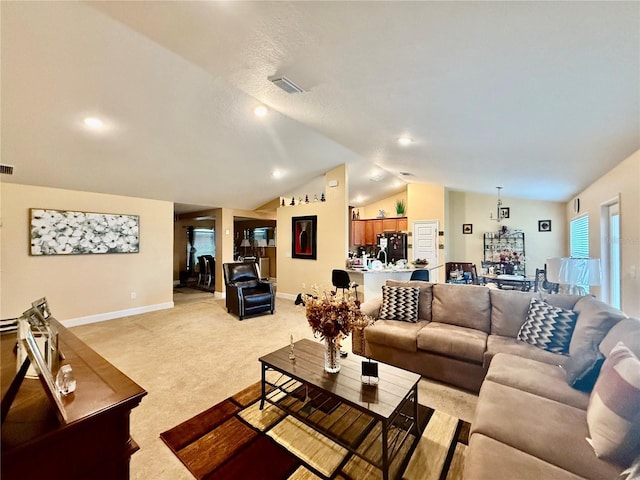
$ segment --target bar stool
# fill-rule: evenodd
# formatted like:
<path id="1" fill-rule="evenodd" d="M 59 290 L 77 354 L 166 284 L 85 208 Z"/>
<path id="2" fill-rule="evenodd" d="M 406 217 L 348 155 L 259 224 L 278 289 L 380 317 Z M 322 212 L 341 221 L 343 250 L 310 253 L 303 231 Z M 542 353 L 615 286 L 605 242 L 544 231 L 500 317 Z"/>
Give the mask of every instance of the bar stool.
<path id="1" fill-rule="evenodd" d="M 348 272 L 344 270 L 334 269 L 332 272 L 332 283 L 336 290 L 336 294 L 338 289 L 342 289 L 344 295 L 346 290 L 349 290 L 352 286 Z M 358 295 L 357 288 L 359 285 L 354 283 L 353 286 L 355 293 L 356 300 L 358 299 Z"/>

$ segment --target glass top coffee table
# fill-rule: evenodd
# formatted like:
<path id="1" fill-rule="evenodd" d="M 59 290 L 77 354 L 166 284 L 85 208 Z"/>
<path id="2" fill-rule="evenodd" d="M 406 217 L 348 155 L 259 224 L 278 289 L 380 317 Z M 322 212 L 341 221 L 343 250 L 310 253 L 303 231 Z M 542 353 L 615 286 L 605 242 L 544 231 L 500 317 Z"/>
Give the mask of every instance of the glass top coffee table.
<path id="1" fill-rule="evenodd" d="M 260 409 L 264 408 L 265 402 L 271 403 L 315 430 L 325 435 L 343 447 L 381 470 L 383 479 L 390 479 L 390 471 L 401 472 L 420 437 L 418 418 L 418 384 L 421 375 L 379 362 L 379 383 L 375 386 L 364 385 L 361 381 L 361 369 L 362 357 L 341 359 L 341 369 L 336 375 L 324 372 L 324 344 L 304 339 L 295 343 L 295 360 L 289 360 L 290 347 L 286 346 L 260 358 L 262 373 Z M 367 448 L 363 448 L 363 442 L 370 444 Z"/>

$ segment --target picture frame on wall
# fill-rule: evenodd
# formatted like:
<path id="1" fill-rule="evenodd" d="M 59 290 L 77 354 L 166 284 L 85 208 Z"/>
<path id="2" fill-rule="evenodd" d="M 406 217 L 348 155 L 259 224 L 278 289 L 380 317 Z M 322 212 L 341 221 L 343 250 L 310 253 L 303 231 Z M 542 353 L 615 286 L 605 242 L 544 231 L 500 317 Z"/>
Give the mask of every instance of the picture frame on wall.
<path id="1" fill-rule="evenodd" d="M 551 224 L 552 226 L 551 220 L 539 220 L 538 223 L 538 231 L 541 232 L 551 232 Z"/>
<path id="2" fill-rule="evenodd" d="M 510 218 L 510 208 L 508 207 L 501 207 L 500 210 L 500 214 L 503 219 L 507 219 Z"/>
<path id="3" fill-rule="evenodd" d="M 471 224 L 463 224 L 462 227 L 462 233 L 465 234 L 472 234 L 473 232 L 473 225 Z"/>
<path id="4" fill-rule="evenodd" d="M 317 215 L 311 216 L 292 217 L 292 258 L 313 260 L 317 260 Z"/>
<path id="5" fill-rule="evenodd" d="M 31 208 L 30 213 L 30 245 L 29 255 L 34 256 L 121 253 L 139 253 L 139 235 L 140 219 L 138 215 L 97 213 L 89 212 Z"/>

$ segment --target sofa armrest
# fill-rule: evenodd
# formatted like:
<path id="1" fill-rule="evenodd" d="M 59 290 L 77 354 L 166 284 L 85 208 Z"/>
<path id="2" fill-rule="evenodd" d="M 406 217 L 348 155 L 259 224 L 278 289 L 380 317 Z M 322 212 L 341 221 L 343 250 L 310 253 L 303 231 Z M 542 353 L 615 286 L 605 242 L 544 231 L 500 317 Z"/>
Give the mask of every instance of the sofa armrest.
<path id="1" fill-rule="evenodd" d="M 377 320 L 379 314 L 382 303 L 382 297 L 378 297 L 364 302 L 360 306 L 360 310 L 365 314 Z"/>

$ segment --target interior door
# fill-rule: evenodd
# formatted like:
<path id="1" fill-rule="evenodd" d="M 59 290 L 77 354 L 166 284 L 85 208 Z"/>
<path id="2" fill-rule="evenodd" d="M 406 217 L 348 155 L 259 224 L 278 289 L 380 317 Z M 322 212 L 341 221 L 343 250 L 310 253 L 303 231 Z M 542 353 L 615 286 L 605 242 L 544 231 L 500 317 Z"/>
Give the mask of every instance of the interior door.
<path id="1" fill-rule="evenodd" d="M 412 259 L 414 260 L 418 258 L 427 259 L 432 266 L 439 265 L 438 234 L 439 225 L 437 220 L 430 220 L 428 221 L 415 221 L 413 227 L 413 238 Z"/>

